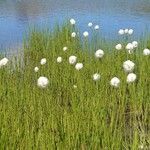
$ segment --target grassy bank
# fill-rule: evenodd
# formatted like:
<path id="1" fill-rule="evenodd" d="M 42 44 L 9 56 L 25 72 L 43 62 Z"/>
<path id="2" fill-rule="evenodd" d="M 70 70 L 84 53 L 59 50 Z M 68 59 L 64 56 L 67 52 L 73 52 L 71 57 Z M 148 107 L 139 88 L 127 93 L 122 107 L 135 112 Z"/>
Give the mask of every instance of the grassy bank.
<path id="1" fill-rule="evenodd" d="M 114 48 L 118 41 L 110 43 L 97 37 L 97 31 L 93 31 L 93 37 L 89 42 L 87 37 L 82 43 L 79 37 L 73 38 L 70 36 L 72 31 L 76 30 L 66 24 L 64 27 L 57 27 L 53 32 L 47 31 L 32 31 L 29 36 L 28 40 L 24 45 L 24 54 L 20 60 L 16 60 L 15 63 L 10 60 L 8 64 L 0 69 L 0 149 L 21 149 L 25 150 L 34 149 L 50 149 L 69 150 L 73 149 L 90 150 L 94 150 L 98 149 L 103 150 L 112 150 L 129 149 L 136 150 L 143 146 L 145 150 L 150 144 L 150 66 L 149 68 L 150 61 L 149 56 L 143 56 L 143 50 L 145 45 L 139 42 L 139 46 L 133 54 L 128 54 L 125 49 L 118 51 Z M 127 76 L 122 67 L 124 61 L 129 59 L 135 63 L 135 68 L 134 72 L 137 76 L 137 80 L 133 83 L 128 84 L 126 81 Z M 72 55 L 77 56 L 77 61 L 83 63 L 84 67 L 79 71 L 75 69 L 74 65 L 69 65 L 68 58 Z M 37 79 L 41 76 L 46 76 L 49 80 L 49 84 L 46 88 L 42 89 L 37 86 Z M 121 81 L 119 87 L 115 88 L 110 85 L 110 80 L 116 75 Z M 104 50 L 105 54 L 102 59 L 96 59 L 94 55 L 95 51 L 100 48 Z M 101 77 L 99 81 L 93 81 L 92 76 L 95 73 L 99 73 Z M 45 57 L 48 62 L 44 65 L 40 65 L 40 60 Z M 56 60 L 59 55 L 63 58 L 62 63 L 57 63 Z M 35 73 L 34 69 L 35 65 L 39 67 L 39 71 Z M 63 46 L 67 46 L 69 50 L 63 51 Z M 125 41 L 119 39 L 121 43 L 125 43 Z"/>

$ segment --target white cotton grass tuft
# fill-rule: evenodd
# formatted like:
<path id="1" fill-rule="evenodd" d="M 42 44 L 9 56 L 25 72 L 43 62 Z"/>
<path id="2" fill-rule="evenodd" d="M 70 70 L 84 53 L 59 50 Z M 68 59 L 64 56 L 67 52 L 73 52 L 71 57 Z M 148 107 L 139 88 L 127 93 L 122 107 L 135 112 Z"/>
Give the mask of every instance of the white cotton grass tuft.
<path id="1" fill-rule="evenodd" d="M 124 32 L 126 34 L 128 34 L 129 29 L 125 29 Z"/>
<path id="2" fill-rule="evenodd" d="M 57 63 L 62 63 L 62 59 L 63 61 L 62 57 L 58 56 L 60 57 L 57 57 Z"/>
<path id="3" fill-rule="evenodd" d="M 76 21 L 72 18 L 70 20 L 70 24 L 73 25 L 75 25 Z"/>
<path id="4" fill-rule="evenodd" d="M 98 58 L 102 58 L 104 55 L 104 51 L 100 49 L 95 52 L 95 57 Z"/>
<path id="5" fill-rule="evenodd" d="M 41 76 L 41 77 L 38 78 L 37 83 L 38 87 L 42 88 L 46 88 L 48 86 L 49 82 L 48 78 L 46 77 Z"/>
<path id="6" fill-rule="evenodd" d="M 100 74 L 96 73 L 94 74 L 93 75 L 93 80 L 96 81 L 100 80 Z"/>
<path id="7" fill-rule="evenodd" d="M 122 29 L 121 28 L 118 32 L 119 35 L 124 35 L 125 33 L 126 32 Z"/>
<path id="8" fill-rule="evenodd" d="M 129 73 L 127 76 L 127 81 L 126 79 L 127 83 L 131 83 L 135 82 L 136 78 L 137 78 L 136 74 L 132 73 Z"/>
<path id="9" fill-rule="evenodd" d="M 69 59 L 69 63 L 72 65 L 76 63 L 77 61 L 77 57 L 75 56 L 70 56 Z"/>
<path id="10" fill-rule="evenodd" d="M 78 63 L 75 65 L 75 69 L 79 71 L 80 70 L 83 68 L 83 64 L 82 63 Z"/>
<path id="11" fill-rule="evenodd" d="M 124 62 L 123 65 L 124 70 L 126 73 L 130 73 L 133 72 L 135 65 L 132 61 L 128 60 Z"/>
<path id="12" fill-rule="evenodd" d="M 139 149 L 144 149 L 144 145 L 143 144 L 139 146 Z"/>
<path id="13" fill-rule="evenodd" d="M 76 33 L 74 32 L 72 32 L 71 35 L 71 37 L 75 38 L 76 37 Z"/>
<path id="14" fill-rule="evenodd" d="M 134 31 L 132 30 L 134 29 L 128 29 L 128 34 L 131 35 L 132 35 Z"/>
<path id="15" fill-rule="evenodd" d="M 128 50 L 129 54 L 133 53 L 134 47 L 132 43 L 128 43 L 126 46 L 126 50 Z"/>
<path id="16" fill-rule="evenodd" d="M 4 67 L 3 66 L 7 65 L 7 64 L 9 60 L 5 57 L 6 58 L 1 59 L 0 62 L 0 67 Z"/>
<path id="17" fill-rule="evenodd" d="M 38 66 L 37 68 L 36 66 L 34 69 L 35 72 L 38 72 L 39 70 Z"/>
<path id="18" fill-rule="evenodd" d="M 147 48 L 143 50 L 143 55 L 147 56 L 150 55 L 150 49 Z"/>
<path id="19" fill-rule="evenodd" d="M 133 41 L 132 44 L 134 48 L 137 48 L 138 46 L 138 42 L 137 41 Z"/>
<path id="20" fill-rule="evenodd" d="M 118 44 L 115 46 L 116 50 L 121 50 L 122 49 L 122 45 L 120 44 Z"/>
<path id="21" fill-rule="evenodd" d="M 133 50 L 134 48 L 134 47 L 132 43 L 128 43 L 126 46 L 126 49 L 129 50 Z"/>
<path id="22" fill-rule="evenodd" d="M 77 89 L 77 85 L 73 85 L 73 88 L 76 89 Z"/>
<path id="23" fill-rule="evenodd" d="M 115 77 L 111 79 L 110 84 L 112 86 L 116 88 L 118 88 L 120 84 L 120 79 L 116 77 Z"/>
<path id="24" fill-rule="evenodd" d="M 84 33 L 83 31 L 83 36 L 86 37 L 90 36 L 89 35 L 89 34 L 86 30 Z"/>
<path id="25" fill-rule="evenodd" d="M 42 58 L 40 62 L 41 66 L 42 65 L 46 64 L 47 61 L 46 58 Z"/>
<path id="26" fill-rule="evenodd" d="M 67 51 L 68 48 L 65 46 L 64 48 L 63 46 L 63 51 Z"/>
<path id="27" fill-rule="evenodd" d="M 94 29 L 97 30 L 99 29 L 99 25 L 95 25 Z"/>
<path id="28" fill-rule="evenodd" d="M 90 21 L 88 24 L 88 27 L 92 27 L 93 25 L 92 21 L 91 23 Z"/>
<path id="29" fill-rule="evenodd" d="M 124 35 L 125 34 L 132 35 L 134 31 L 132 30 L 134 29 L 129 29 L 125 28 L 127 29 L 120 29 L 118 32 L 119 35 Z"/>

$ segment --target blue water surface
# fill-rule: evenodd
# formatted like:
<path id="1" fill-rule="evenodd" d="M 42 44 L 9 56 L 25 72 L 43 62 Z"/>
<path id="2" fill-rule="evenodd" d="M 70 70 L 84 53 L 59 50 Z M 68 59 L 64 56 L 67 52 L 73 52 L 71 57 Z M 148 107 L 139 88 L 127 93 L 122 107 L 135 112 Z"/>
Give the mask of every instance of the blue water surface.
<path id="1" fill-rule="evenodd" d="M 120 28 L 131 28 L 135 30 L 134 34 L 135 38 L 140 37 L 144 32 L 149 33 L 150 29 L 150 0 L 0 0 L 0 45 L 1 49 L 13 47 L 18 47 L 22 42 L 24 36 L 28 31 L 30 27 L 34 26 L 38 26 L 42 28 L 47 27 L 52 28 L 56 23 L 62 23 L 68 19 L 73 18 L 77 21 L 77 26 L 80 28 L 81 32 L 89 29 L 87 26 L 88 22 L 93 22 L 96 26 L 96 24 L 100 25 L 100 31 L 102 36 L 109 39 L 113 39 L 117 38 L 117 33 Z"/>

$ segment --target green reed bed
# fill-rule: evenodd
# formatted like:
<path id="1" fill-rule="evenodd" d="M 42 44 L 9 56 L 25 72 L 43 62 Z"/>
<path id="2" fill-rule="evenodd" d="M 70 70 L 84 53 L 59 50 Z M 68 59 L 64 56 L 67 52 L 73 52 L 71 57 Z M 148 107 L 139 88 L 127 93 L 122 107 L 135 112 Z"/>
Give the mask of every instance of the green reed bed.
<path id="1" fill-rule="evenodd" d="M 67 25 L 62 27 L 58 27 L 52 32 L 48 31 L 41 31 L 33 30 L 30 34 L 28 39 L 24 45 L 24 55 L 19 59 L 9 60 L 8 64 L 0 69 L 0 149 L 20 149 L 24 150 L 35 149 L 47 149 L 70 150 L 78 149 L 85 150 L 113 150 L 130 149 L 135 150 L 143 148 L 150 149 L 150 66 L 149 68 L 150 60 L 149 56 L 144 56 L 142 51 L 145 47 L 139 42 L 139 46 L 133 54 L 128 54 L 125 49 L 118 51 L 115 48 L 117 41 L 110 44 L 105 40 L 100 40 L 95 32 L 93 39 L 97 37 L 96 43 L 91 39 L 92 43 L 86 37 L 84 40 L 78 37 L 74 38 L 70 36 L 72 31 L 77 30 Z M 124 71 L 122 66 L 124 61 L 129 59 L 135 63 L 135 68 L 134 72 L 137 76 L 136 82 L 127 84 L 126 79 L 127 75 Z M 74 65 L 69 65 L 68 58 L 72 55 L 77 56 L 77 61 L 83 63 L 83 68 L 79 71 L 75 69 Z M 40 76 L 44 76 L 48 78 L 49 82 L 48 86 L 44 89 L 37 87 L 37 80 Z M 116 76 L 121 80 L 119 88 L 115 88 L 110 85 L 110 80 Z M 96 59 L 94 55 L 95 51 L 100 48 L 106 53 L 102 59 Z M 99 73 L 101 77 L 99 81 L 93 81 L 92 77 L 94 73 Z M 48 62 L 44 65 L 40 65 L 40 60 L 45 57 Z M 56 60 L 59 55 L 63 58 L 62 63 L 57 63 Z M 39 72 L 34 72 L 34 66 L 39 66 Z M 67 51 L 63 51 L 64 46 L 68 47 Z"/>

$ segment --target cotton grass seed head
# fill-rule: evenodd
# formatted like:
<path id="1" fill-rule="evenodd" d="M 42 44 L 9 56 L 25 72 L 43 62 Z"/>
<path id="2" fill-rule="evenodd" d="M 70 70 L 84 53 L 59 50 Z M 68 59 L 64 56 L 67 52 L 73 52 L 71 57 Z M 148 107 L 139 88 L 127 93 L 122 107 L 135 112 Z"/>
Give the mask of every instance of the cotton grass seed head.
<path id="1" fill-rule="evenodd" d="M 39 80 L 38 78 L 37 83 L 38 87 L 42 88 L 46 88 L 48 86 L 49 82 L 48 78 L 46 77 L 41 76 L 40 78 L 39 76 Z"/>
<path id="2" fill-rule="evenodd" d="M 80 70 L 83 68 L 83 64 L 82 63 L 78 63 L 75 65 L 75 69 L 79 71 Z"/>
<path id="3" fill-rule="evenodd" d="M 126 73 L 130 73 L 133 72 L 135 65 L 132 61 L 128 60 L 124 62 L 123 65 L 124 70 Z"/>
<path id="4" fill-rule="evenodd" d="M 95 25 L 94 29 L 97 30 L 99 29 L 99 25 Z"/>
<path id="5" fill-rule="evenodd" d="M 104 55 L 104 51 L 100 49 L 95 52 L 95 57 L 98 58 L 102 58 Z"/>
<path id="6" fill-rule="evenodd" d="M 76 89 L 77 89 L 77 85 L 73 85 L 73 88 Z"/>
<path id="7" fill-rule="evenodd" d="M 4 67 L 3 66 L 7 65 L 7 64 L 9 60 L 5 57 L 6 58 L 1 59 L 0 62 L 0 67 Z"/>
<path id="8" fill-rule="evenodd" d="M 60 57 L 57 57 L 57 63 L 61 63 L 62 61 L 62 57 L 58 56 Z"/>
<path id="9" fill-rule="evenodd" d="M 118 32 L 119 35 L 121 35 L 125 34 L 124 30 L 122 29 L 121 28 Z"/>
<path id="10" fill-rule="evenodd" d="M 127 29 L 124 30 L 125 34 L 127 34 L 129 30 Z"/>
<path id="11" fill-rule="evenodd" d="M 144 149 L 144 145 L 142 143 L 139 147 L 139 149 Z"/>
<path id="12" fill-rule="evenodd" d="M 129 35 L 132 35 L 133 33 L 133 29 L 129 29 L 128 32 Z"/>
<path id="13" fill-rule="evenodd" d="M 115 46 L 116 50 L 121 50 L 122 49 L 122 45 L 120 44 L 118 44 Z"/>
<path id="14" fill-rule="evenodd" d="M 36 66 L 34 69 L 35 72 L 38 72 L 39 70 L 38 66 L 37 68 Z"/>
<path id="15" fill-rule="evenodd" d="M 42 66 L 43 65 L 46 64 L 47 61 L 46 58 L 42 58 L 40 62 Z"/>
<path id="16" fill-rule="evenodd" d="M 138 46 L 138 42 L 137 41 L 133 41 L 132 44 L 134 48 L 137 48 Z"/>
<path id="17" fill-rule="evenodd" d="M 92 22 L 89 22 L 88 25 L 88 27 L 92 27 L 93 26 Z"/>
<path id="18" fill-rule="evenodd" d="M 72 18 L 71 20 L 70 18 L 70 23 L 71 25 L 75 25 L 76 21 Z"/>
<path id="19" fill-rule="evenodd" d="M 67 51 L 68 48 L 67 47 L 63 47 L 63 51 Z"/>
<path id="20" fill-rule="evenodd" d="M 83 36 L 86 37 L 90 36 L 89 35 L 89 34 L 86 30 L 84 33 L 83 31 Z"/>
<path id="21" fill-rule="evenodd" d="M 147 56 L 150 55 L 150 49 L 147 49 L 147 48 L 143 50 L 143 55 Z"/>
<path id="22" fill-rule="evenodd" d="M 111 79 L 110 84 L 112 86 L 116 88 L 118 88 L 120 84 L 120 79 L 116 77 L 115 77 Z"/>
<path id="23" fill-rule="evenodd" d="M 71 35 L 71 37 L 75 38 L 76 37 L 76 33 L 74 31 Z"/>
<path id="24" fill-rule="evenodd" d="M 136 78 L 137 78 L 136 74 L 132 73 L 129 73 L 127 76 L 127 83 L 131 83 L 135 82 Z"/>
<path id="25" fill-rule="evenodd" d="M 100 80 L 100 74 L 96 73 L 93 75 L 93 80 L 96 81 Z"/>
<path id="26" fill-rule="evenodd" d="M 133 50 L 134 48 L 134 47 L 132 43 L 128 43 L 126 46 L 126 49 L 129 50 Z"/>
<path id="27" fill-rule="evenodd" d="M 77 57 L 75 56 L 70 56 L 69 59 L 69 63 L 72 65 L 76 63 L 77 59 Z"/>
<path id="28" fill-rule="evenodd" d="M 126 50 L 128 50 L 128 53 L 131 54 L 134 52 L 134 45 L 132 43 L 128 43 L 126 46 Z"/>

